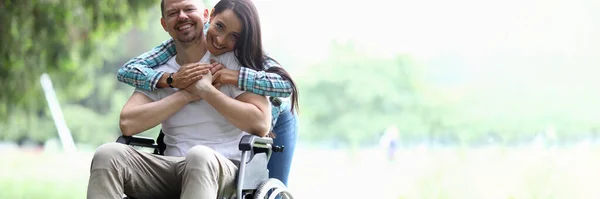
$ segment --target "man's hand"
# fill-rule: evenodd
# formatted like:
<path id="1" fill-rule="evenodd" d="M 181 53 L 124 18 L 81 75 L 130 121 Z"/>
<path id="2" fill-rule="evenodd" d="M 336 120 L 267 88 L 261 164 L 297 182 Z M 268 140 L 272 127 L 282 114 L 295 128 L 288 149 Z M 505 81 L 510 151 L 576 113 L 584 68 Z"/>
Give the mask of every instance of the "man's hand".
<path id="1" fill-rule="evenodd" d="M 203 75 L 203 77 L 199 80 L 191 85 L 185 88 L 185 90 L 193 94 L 198 96 L 202 96 L 203 93 L 208 91 L 212 88 L 214 88 L 213 84 L 212 83 L 213 78 L 211 72 L 210 74 L 210 70 L 208 70 L 208 73 Z"/>
<path id="2" fill-rule="evenodd" d="M 214 74 L 218 71 L 225 68 L 225 66 L 224 65 L 220 63 L 215 61 L 216 60 L 211 59 L 210 62 L 212 66 L 211 71 L 212 74 Z"/>
<path id="3" fill-rule="evenodd" d="M 181 89 L 184 89 L 188 87 L 202 78 L 204 74 L 208 73 L 211 66 L 210 64 L 192 63 L 188 64 L 186 64 L 180 67 L 179 70 L 172 75 L 173 80 L 172 85 L 173 87 Z"/>
<path id="4" fill-rule="evenodd" d="M 214 66 L 210 69 L 213 75 L 213 83 L 216 84 L 228 84 L 232 85 L 237 86 L 238 82 L 239 74 L 239 70 L 235 70 L 227 69 L 220 63 L 216 62 L 213 60 L 211 60 L 211 64 Z"/>

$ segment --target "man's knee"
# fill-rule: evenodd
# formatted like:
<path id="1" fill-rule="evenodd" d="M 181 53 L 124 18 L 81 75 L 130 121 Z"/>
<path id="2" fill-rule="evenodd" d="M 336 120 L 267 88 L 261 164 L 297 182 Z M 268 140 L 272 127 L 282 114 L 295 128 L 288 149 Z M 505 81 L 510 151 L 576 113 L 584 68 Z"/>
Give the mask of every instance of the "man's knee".
<path id="1" fill-rule="evenodd" d="M 200 145 L 190 148 L 186 156 L 187 168 L 194 169 L 199 169 L 214 166 L 214 164 L 219 164 L 215 155 L 215 151 L 208 147 Z"/>
<path id="2" fill-rule="evenodd" d="M 91 169 L 100 168 L 109 168 L 114 167 L 115 164 L 124 161 L 125 157 L 127 157 L 127 151 L 129 146 L 123 144 L 117 143 L 106 143 L 97 148 L 92 160 Z"/>

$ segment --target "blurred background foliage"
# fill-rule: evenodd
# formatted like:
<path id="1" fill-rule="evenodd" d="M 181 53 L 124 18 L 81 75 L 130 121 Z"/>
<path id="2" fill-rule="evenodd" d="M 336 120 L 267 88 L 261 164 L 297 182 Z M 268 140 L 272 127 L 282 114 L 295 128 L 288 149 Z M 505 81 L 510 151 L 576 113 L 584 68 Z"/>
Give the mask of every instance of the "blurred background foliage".
<path id="1" fill-rule="evenodd" d="M 39 80 L 42 73 L 48 73 L 52 79 L 60 101 L 77 141 L 89 142 L 107 136 L 108 132 L 117 131 L 109 118 L 118 118 L 114 113 L 124 98 L 115 98 L 115 89 L 118 85 L 114 80 L 114 68 L 110 66 L 123 61 L 119 53 L 124 51 L 118 48 L 119 36 L 132 27 L 132 22 L 146 19 L 147 10 L 154 5 L 153 1 L 141 0 L 119 1 L 115 0 L 105 1 L 86 0 L 82 1 L 58 0 L 44 1 L 40 0 L 26 1 L 5 0 L 0 5 L 0 37 L 2 45 L 0 47 L 0 85 L 2 85 L 2 94 L 0 98 L 0 121 L 3 131 L 0 135 L 0 139 L 14 140 L 27 138 L 41 142 L 56 135 Z M 101 130 L 98 132 L 90 132 L 92 129 Z M 94 128 L 89 124 L 102 127 Z"/>

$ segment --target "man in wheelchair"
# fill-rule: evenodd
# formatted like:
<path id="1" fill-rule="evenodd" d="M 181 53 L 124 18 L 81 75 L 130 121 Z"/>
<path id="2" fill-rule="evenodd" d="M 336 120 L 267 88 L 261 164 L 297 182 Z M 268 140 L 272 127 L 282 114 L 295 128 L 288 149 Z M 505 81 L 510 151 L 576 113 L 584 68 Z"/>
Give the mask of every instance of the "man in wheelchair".
<path id="1" fill-rule="evenodd" d="M 212 77 L 210 70 L 213 65 L 208 63 L 211 56 L 207 49 L 203 34 L 203 25 L 209 14 L 198 1 L 174 1 L 180 4 L 165 5 L 166 10 L 161 21 L 164 28 L 175 40 L 177 55 L 156 69 L 166 74 L 187 70 L 204 73 L 202 79 L 185 89 L 167 88 L 157 89 L 153 91 L 135 90 L 122 109 L 120 120 L 120 127 L 124 136 L 131 136 L 161 124 L 166 148 L 163 156 L 139 151 L 130 146 L 118 143 L 108 143 L 101 146 L 96 150 L 92 162 L 87 194 L 87 199 L 109 199 L 122 198 L 123 194 L 136 199 L 153 198 L 212 199 L 232 196 L 236 190 L 236 178 L 242 154 L 237 146 L 243 136 L 251 134 L 261 137 L 266 136 L 271 126 L 271 107 L 266 97 L 243 91 L 232 85 L 212 85 Z M 240 69 L 233 53 L 226 53 L 219 56 L 220 61 L 229 69 Z M 175 10 L 174 18 L 169 18 L 166 13 L 170 9 Z"/>

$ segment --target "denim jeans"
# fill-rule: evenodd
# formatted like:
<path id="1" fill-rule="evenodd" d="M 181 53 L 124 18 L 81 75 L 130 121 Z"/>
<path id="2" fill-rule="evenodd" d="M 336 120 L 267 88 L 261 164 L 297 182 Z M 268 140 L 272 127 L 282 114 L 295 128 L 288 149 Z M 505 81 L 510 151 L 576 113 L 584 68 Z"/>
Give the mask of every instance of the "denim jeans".
<path id="1" fill-rule="evenodd" d="M 279 146 L 284 146 L 284 151 L 277 153 L 273 153 L 268 163 L 269 175 L 270 178 L 276 178 L 280 180 L 287 186 L 289 174 L 293 156 L 298 134 L 298 127 L 296 115 L 288 110 L 280 114 L 276 123 L 273 130 L 275 135 L 274 141 L 274 145 Z"/>

